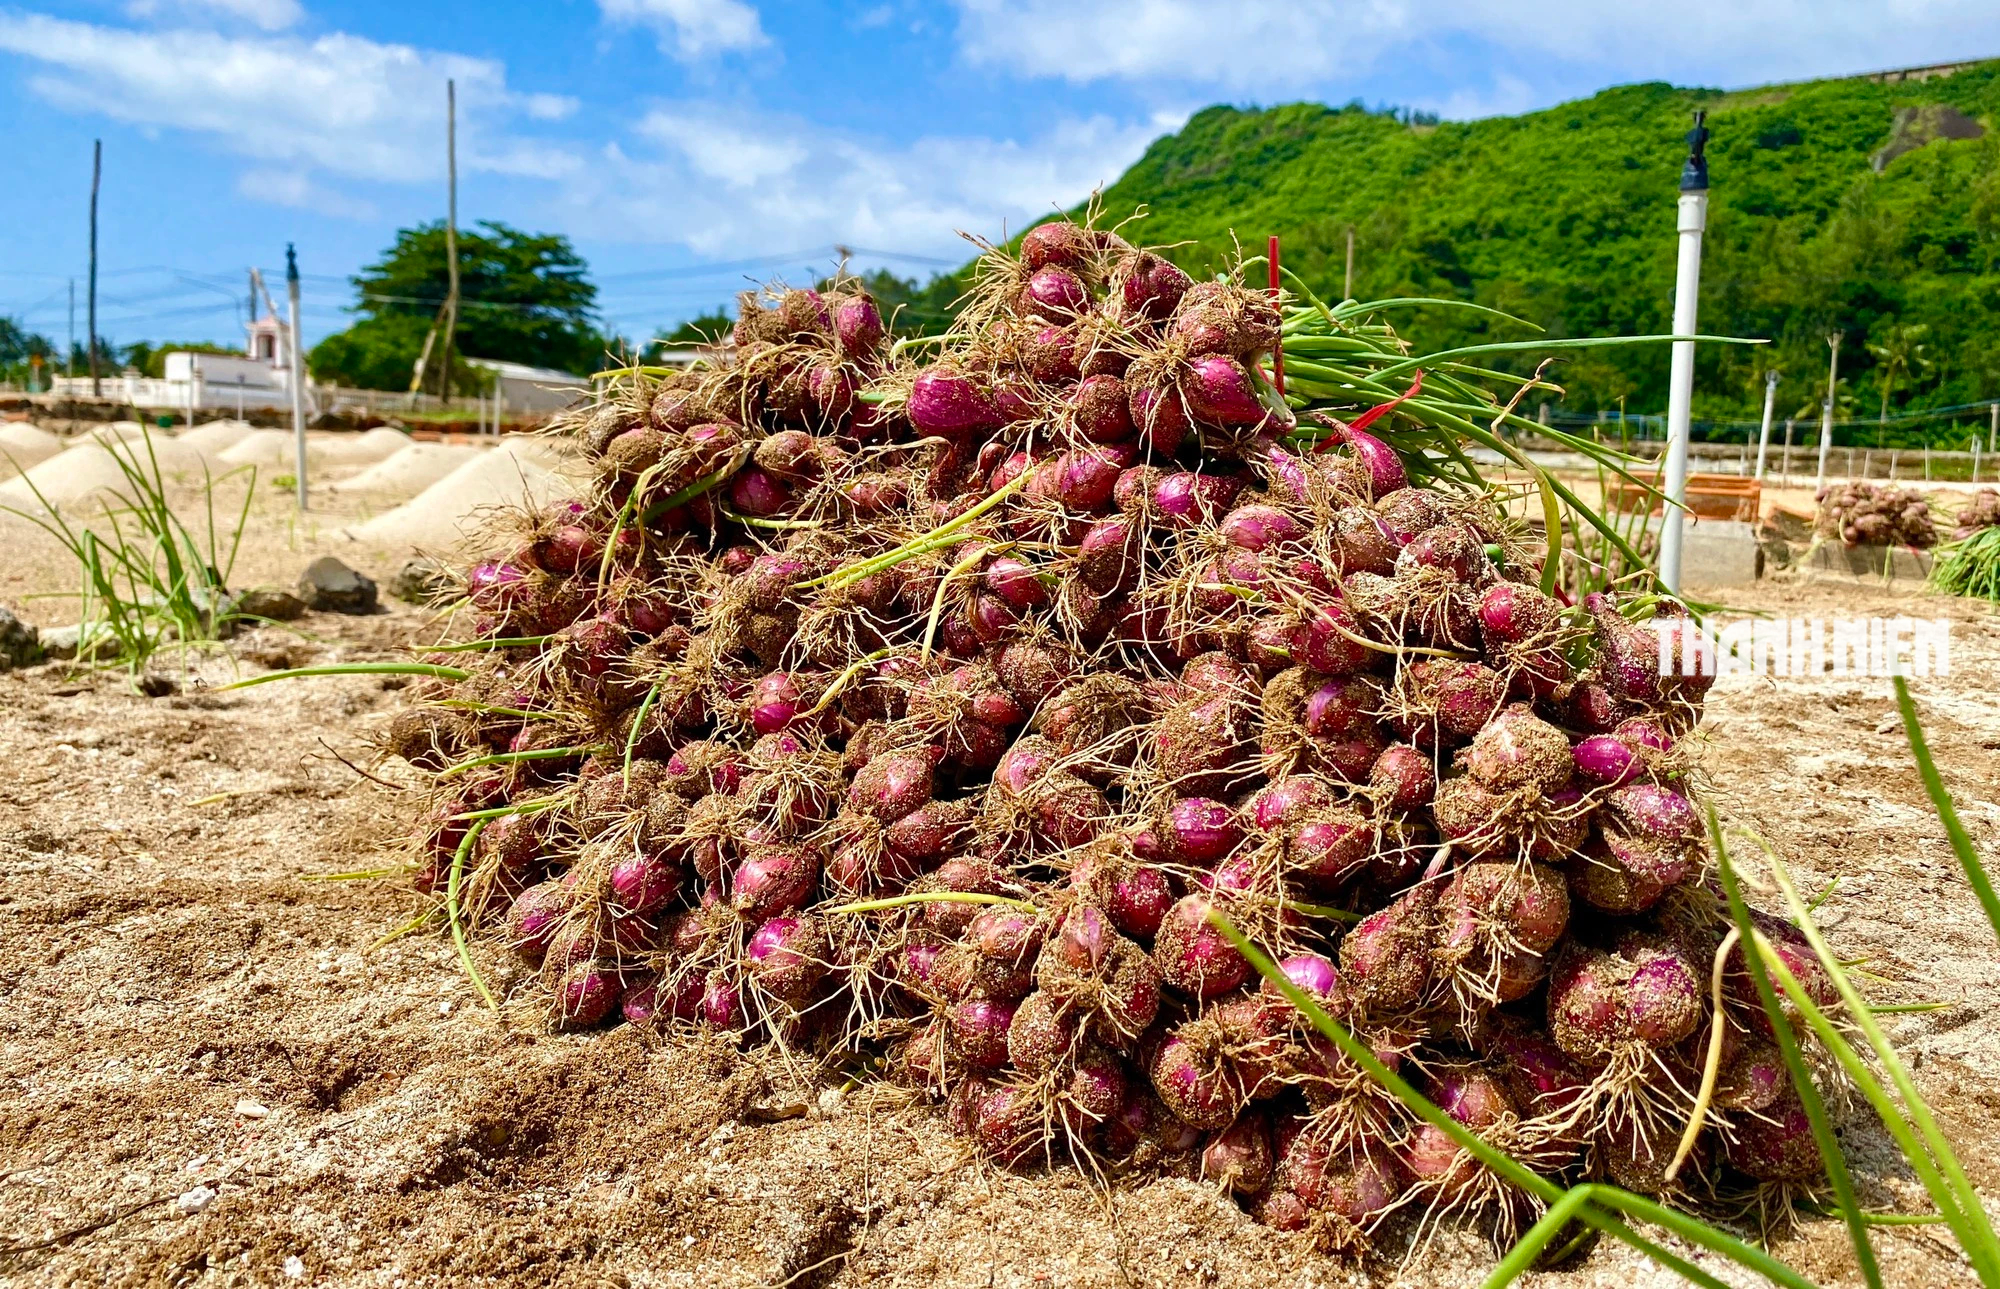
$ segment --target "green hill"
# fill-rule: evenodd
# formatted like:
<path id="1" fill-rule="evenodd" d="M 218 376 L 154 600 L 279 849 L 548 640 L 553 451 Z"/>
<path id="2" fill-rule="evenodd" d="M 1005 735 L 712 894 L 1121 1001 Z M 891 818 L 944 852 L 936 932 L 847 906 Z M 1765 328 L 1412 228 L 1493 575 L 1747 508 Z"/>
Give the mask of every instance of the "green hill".
<path id="1" fill-rule="evenodd" d="M 1781 370 L 1780 417 L 1823 398 L 1829 330 L 1843 329 L 1844 416 L 1876 417 L 1885 371 L 1892 371 L 1890 414 L 2000 397 L 2000 60 L 1923 81 L 1828 80 L 1730 93 L 1648 84 L 1621 87 L 1538 113 L 1455 124 L 1408 124 L 1394 114 L 1302 103 L 1255 111 L 1212 106 L 1160 141 L 1103 195 L 1106 212 L 1151 211 L 1137 235 L 1150 243 L 1190 242 L 1174 253 L 1189 268 L 1210 268 L 1228 253 L 1232 231 L 1254 250 L 1279 233 L 1286 264 L 1328 295 L 1340 291 L 1346 227 L 1357 229 L 1356 296 L 1455 296 L 1533 319 L 1557 336 L 1669 331 L 1675 247 L 1675 193 L 1692 108 L 1709 111 L 1712 196 L 1702 288 L 1702 331 L 1773 338 L 1770 349 L 1710 346 L 1699 357 L 1696 415 L 1720 419 L 1756 415 L 1767 364 Z M 1663 346 L 1574 359 L 1559 371 L 1570 413 L 1618 408 L 1655 414 L 1665 408 L 1668 355 Z M 1521 328 L 1436 310 L 1396 318 L 1426 348 L 1523 336 Z M 1952 431 L 1941 416 L 1927 422 L 1941 446 Z"/>
<path id="2" fill-rule="evenodd" d="M 1287 265 L 1330 299 L 1341 291 L 1346 230 L 1355 229 L 1357 297 L 1435 296 L 1470 300 L 1532 320 L 1554 337 L 1667 332 L 1670 328 L 1676 185 L 1693 108 L 1709 112 L 1712 192 L 1701 301 L 1702 331 L 1772 339 L 1769 347 L 1705 346 L 1699 351 L 1695 412 L 1726 438 L 1759 412 L 1765 370 L 1780 371 L 1779 414 L 1814 419 L 1825 390 L 1828 333 L 1841 331 L 1840 442 L 1960 446 L 2000 391 L 2000 59 L 1921 79 L 1854 77 L 1729 92 L 1641 83 L 1526 115 L 1438 125 L 1402 113 L 1299 103 L 1258 110 L 1211 106 L 1153 145 L 1101 198 L 1110 219 L 1148 210 L 1131 234 L 1203 272 L 1230 261 L 1237 236 L 1253 252 L 1278 233 Z M 429 322 L 433 300 L 442 295 L 442 250 L 435 251 L 425 283 L 362 303 L 365 320 L 314 349 L 314 374 L 400 388 Z M 1556 414 L 1585 418 L 1619 409 L 1656 417 L 1666 406 L 1668 351 L 1660 346 L 1581 353 L 1553 372 L 1567 390 Z M 1392 320 L 1423 350 L 1527 336 L 1528 330 L 1458 310 L 1400 310 Z M 950 303 L 964 285 L 963 270 L 920 285 L 877 273 L 869 281 L 905 331 L 948 326 Z M 547 362 L 549 336 L 477 338 L 499 315 L 473 310 L 459 324 L 465 351 L 505 358 L 507 344 L 527 344 Z M 603 342 L 575 319 L 564 343 L 598 353 Z M 384 266 L 437 227 L 404 231 Z M 704 316 L 684 331 L 694 333 L 728 319 Z M 491 290 L 521 300 L 519 283 Z M 1495 363 L 1529 371 L 1532 358 Z M 472 270 L 466 295 L 483 295 Z"/>

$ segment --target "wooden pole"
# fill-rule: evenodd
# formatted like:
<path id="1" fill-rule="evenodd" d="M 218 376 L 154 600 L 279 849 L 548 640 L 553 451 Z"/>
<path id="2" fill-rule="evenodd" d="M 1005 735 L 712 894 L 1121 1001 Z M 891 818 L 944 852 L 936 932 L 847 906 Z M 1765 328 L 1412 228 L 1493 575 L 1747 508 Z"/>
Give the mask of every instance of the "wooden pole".
<path id="1" fill-rule="evenodd" d="M 101 139 L 94 141 L 93 168 L 89 214 L 89 263 L 87 316 L 89 364 L 93 398 L 101 397 L 101 384 L 96 307 L 96 297 L 98 254 L 98 205 L 101 175 Z"/>
<path id="2" fill-rule="evenodd" d="M 448 215 L 446 227 L 448 290 L 441 356 L 441 405 L 448 403 L 451 392 L 452 369 L 451 365 L 460 288 L 456 240 L 455 91 L 455 81 L 447 79 L 447 107 Z"/>

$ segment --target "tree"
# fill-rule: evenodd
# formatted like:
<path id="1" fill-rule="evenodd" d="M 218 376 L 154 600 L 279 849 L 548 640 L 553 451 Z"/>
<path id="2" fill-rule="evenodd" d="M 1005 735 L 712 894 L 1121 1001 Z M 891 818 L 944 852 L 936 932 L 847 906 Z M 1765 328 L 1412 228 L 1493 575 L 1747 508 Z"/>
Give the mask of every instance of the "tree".
<path id="1" fill-rule="evenodd" d="M 595 322 L 596 288 L 587 277 L 587 264 L 564 236 L 523 232 L 498 222 L 482 221 L 473 229 L 458 232 L 461 300 L 454 347 L 458 354 L 578 372 L 594 369 L 610 342 Z M 399 231 L 393 246 L 354 277 L 357 323 L 315 345 L 308 360 L 315 378 L 367 388 L 407 389 L 414 365 L 449 287 L 444 223 L 439 221 Z"/>
<path id="2" fill-rule="evenodd" d="M 1881 398 L 1878 420 L 1877 447 L 1882 446 L 1892 392 L 1899 374 L 1921 377 L 1933 367 L 1924 341 L 1929 329 L 1921 324 L 1898 324 L 1889 328 L 1882 343 L 1867 345 L 1868 352 L 1876 359 Z"/>
<path id="3" fill-rule="evenodd" d="M 29 331 L 15 318 L 0 315 L 0 375 L 9 380 L 19 382 L 24 380 L 31 366 L 31 359 L 39 355 L 43 361 L 43 380 L 57 373 L 57 353 L 55 344 L 48 337 Z"/>

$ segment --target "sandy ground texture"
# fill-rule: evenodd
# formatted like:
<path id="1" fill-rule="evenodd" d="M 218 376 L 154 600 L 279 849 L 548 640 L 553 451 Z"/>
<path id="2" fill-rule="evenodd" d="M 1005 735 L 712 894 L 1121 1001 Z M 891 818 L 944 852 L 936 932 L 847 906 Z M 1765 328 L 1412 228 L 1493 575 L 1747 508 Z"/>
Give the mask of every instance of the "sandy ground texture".
<path id="1" fill-rule="evenodd" d="M 1187 1179 L 1120 1179 L 1104 1191 L 1069 1171 L 1008 1176 L 976 1164 L 931 1108 L 802 1082 L 781 1058 L 707 1038 L 653 1041 L 630 1029 L 554 1038 L 521 1006 L 496 1018 L 479 1006 L 444 937 L 422 932 L 371 950 L 416 907 L 395 881 L 314 879 L 391 864 L 408 808 L 399 792 L 355 773 L 398 702 L 398 677 L 348 677 L 141 698 L 118 675 L 80 676 L 56 664 L 0 676 L 0 1199 L 0 1283 L 15 1285 L 615 1285 L 1290 1286 L 1477 1283 L 1492 1255 L 1477 1239 L 1446 1235 L 1414 1266 L 1341 1259 L 1256 1224 L 1213 1191 Z M 1891 1017 L 1893 1030 L 1978 1185 L 1999 1196 L 2000 955 L 1952 858 L 1904 747 L 1886 681 L 1729 679 L 1712 699 L 1710 760 L 1730 816 L 1781 846 L 1812 891 L 1840 878 L 1822 913 L 1838 950 L 1865 962 L 1880 1000 L 1946 1002 L 1944 1010 Z M 1918 682 L 1922 712 L 1975 839 L 1991 855 L 2000 841 L 2000 705 L 1994 702 L 2000 623 L 1988 609 L 1862 588 L 1773 582 L 1735 594 L 1736 602 L 1785 614 L 1919 613 L 1953 618 L 1953 675 Z M 394 655 L 423 625 L 413 609 L 363 618 L 308 617 L 297 633 L 261 630 L 203 673 Z M 1933 1231 L 1904 1227 L 1878 1233 L 1886 1278 L 1895 1285 L 1971 1283 L 1962 1263 Z M 1922 1198 L 1878 1130 L 1857 1116 L 1845 1130 L 1867 1203 L 1914 1210 Z M 1631 1287 L 1673 1280 L 1608 1244 L 1530 1284 Z M 1841 1229 L 1816 1220 L 1776 1248 L 1823 1284 L 1855 1280 Z M 481 956 L 497 985 L 521 983 L 495 954 Z"/>

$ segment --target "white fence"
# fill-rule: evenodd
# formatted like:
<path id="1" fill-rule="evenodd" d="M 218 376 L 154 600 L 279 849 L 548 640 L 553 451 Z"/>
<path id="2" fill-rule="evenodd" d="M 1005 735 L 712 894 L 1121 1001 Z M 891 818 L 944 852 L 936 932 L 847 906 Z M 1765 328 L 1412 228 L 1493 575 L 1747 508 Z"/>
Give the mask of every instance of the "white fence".
<path id="1" fill-rule="evenodd" d="M 148 377 L 119 375 L 100 378 L 101 395 L 93 399 L 89 377 L 56 378 L 54 390 L 31 391 L 9 382 L 0 382 L 0 391 L 51 394 L 57 397 L 104 402 L 192 423 L 206 416 L 275 411 L 288 419 L 290 412 L 289 392 L 281 388 L 199 382 L 193 384 Z M 509 406 L 504 396 L 478 395 L 445 401 L 432 394 L 351 388 L 308 383 L 306 403 L 308 417 L 327 412 L 390 417 L 415 414 L 453 416 L 496 426 L 509 416 L 519 417 L 522 409 Z"/>

